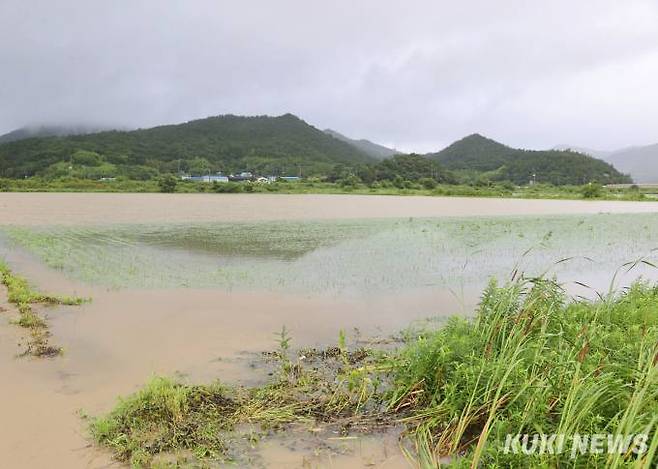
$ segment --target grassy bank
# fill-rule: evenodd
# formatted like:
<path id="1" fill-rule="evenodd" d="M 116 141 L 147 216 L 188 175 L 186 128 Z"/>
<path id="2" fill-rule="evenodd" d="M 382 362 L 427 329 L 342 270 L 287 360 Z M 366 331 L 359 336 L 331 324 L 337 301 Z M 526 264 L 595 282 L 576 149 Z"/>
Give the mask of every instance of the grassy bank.
<path id="1" fill-rule="evenodd" d="M 110 414 L 92 421 L 91 430 L 97 443 L 113 449 L 118 457 L 137 466 L 149 466 L 164 459 L 174 466 L 185 459 L 245 462 L 253 443 L 277 430 L 320 431 L 335 427 L 347 434 L 394 426 L 404 427 L 402 447 L 417 464 L 424 467 L 438 466 L 441 459 L 461 467 L 649 467 L 655 465 L 658 440 L 656 407 L 658 403 L 658 315 L 654 314 L 658 300 L 658 287 L 638 283 L 624 293 L 602 297 L 597 301 L 570 301 L 554 282 L 538 278 L 532 281 L 516 281 L 501 288 L 492 283 L 485 291 L 474 319 L 453 318 L 444 328 L 406 335 L 406 341 L 395 350 L 347 350 L 343 336 L 335 348 L 321 352 L 304 350 L 293 356 L 287 336 L 281 336 L 276 378 L 263 387 L 244 389 L 215 384 L 196 386 L 162 378 L 155 379 L 139 392 L 122 400 Z M 632 445 L 619 451 L 572 455 L 569 446 L 564 452 L 523 454 L 503 451 L 508 434 L 608 435 L 647 435 L 645 451 L 633 451 Z"/>
<path id="2" fill-rule="evenodd" d="M 6 287 L 8 302 L 16 306 L 18 317 L 13 323 L 28 330 L 28 336 L 23 354 L 39 357 L 50 357 L 60 355 L 62 348 L 49 343 L 50 333 L 46 320 L 33 309 L 34 304 L 51 305 L 63 304 L 68 305 L 78 305 L 84 302 L 83 298 L 47 295 L 33 290 L 25 279 L 12 273 L 7 264 L 0 260 L 0 283 Z"/>
<path id="3" fill-rule="evenodd" d="M 339 194 L 444 196 L 564 199 L 637 200 L 652 200 L 656 198 L 652 190 L 639 188 L 607 188 L 596 185 L 574 186 L 556 186 L 548 184 L 537 184 L 533 186 L 515 186 L 509 183 L 477 185 L 461 184 L 439 184 L 435 182 L 428 184 L 411 181 L 377 181 L 370 184 L 350 181 L 327 182 L 312 178 L 296 182 L 277 182 L 269 184 L 247 183 L 208 183 L 174 180 L 165 191 L 180 193 L 272 193 L 295 194 Z M 45 179 L 34 177 L 25 179 L 0 179 L 0 191 L 21 192 L 126 192 L 130 193 L 151 192 L 161 192 L 163 187 L 157 179 L 143 181 L 120 179 L 103 181 L 86 179 L 65 178 L 61 179 Z"/>

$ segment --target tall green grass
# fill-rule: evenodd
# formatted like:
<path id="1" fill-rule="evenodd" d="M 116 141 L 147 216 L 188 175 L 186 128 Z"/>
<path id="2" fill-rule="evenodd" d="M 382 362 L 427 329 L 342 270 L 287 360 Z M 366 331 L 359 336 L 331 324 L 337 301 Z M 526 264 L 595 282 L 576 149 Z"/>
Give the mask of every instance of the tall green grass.
<path id="1" fill-rule="evenodd" d="M 476 319 L 472 321 L 456 318 L 441 330 L 427 333 L 400 350 L 392 360 L 394 379 L 391 395 L 391 407 L 411 412 L 404 420 L 411 438 L 417 438 L 420 462 L 437 461 L 443 456 L 451 456 L 453 464 L 474 467 L 521 467 L 534 466 L 557 467 L 616 467 L 637 464 L 651 466 L 647 460 L 633 455 L 585 454 L 571 460 L 570 451 L 555 455 L 504 454 L 503 448 L 507 434 L 651 434 L 655 442 L 658 411 L 658 374 L 656 368 L 658 333 L 658 288 L 638 283 L 619 296 L 610 296 L 594 302 L 568 302 L 559 286 L 545 279 L 537 279 L 531 283 L 517 282 L 499 289 L 493 282 L 484 293 Z"/>

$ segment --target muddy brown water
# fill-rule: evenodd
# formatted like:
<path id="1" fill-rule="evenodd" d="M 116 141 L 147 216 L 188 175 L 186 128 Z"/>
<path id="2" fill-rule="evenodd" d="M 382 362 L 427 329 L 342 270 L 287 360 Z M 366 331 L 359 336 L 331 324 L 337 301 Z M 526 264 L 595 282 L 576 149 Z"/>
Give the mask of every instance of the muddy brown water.
<path id="1" fill-rule="evenodd" d="M 353 218 L 518 215 L 608 213 L 642 213 L 658 211 L 658 202 L 547 200 L 409 196 L 331 195 L 243 194 L 170 194 L 46 193 L 0 193 L 0 224 L 39 225 L 61 224 L 68 225 L 114 223 L 232 221 L 283 220 Z"/>
<path id="2" fill-rule="evenodd" d="M 408 325 L 413 320 L 468 311 L 476 303 L 478 291 L 466 291 L 460 299 L 447 290 L 428 288 L 371 296 L 297 295 L 267 291 L 230 292 L 217 289 L 113 290 L 72 282 L 21 251 L 8 252 L 8 260 L 13 268 L 45 291 L 93 297 L 93 302 L 82 306 L 45 309 L 53 334 L 53 343 L 64 346 L 65 356 L 51 360 L 16 359 L 21 330 L 8 324 L 9 313 L 2 311 L 0 323 L 0 417 L 0 468 L 44 468 L 121 467 L 107 452 L 91 447 L 79 411 L 95 415 L 111 409 L 117 397 L 135 391 L 153 374 L 180 375 L 194 383 L 219 378 L 229 383 L 252 384 L 264 378 L 250 367 L 260 352 L 275 347 L 275 334 L 284 324 L 290 331 L 295 347 L 318 346 L 335 343 L 340 329 L 358 328 L 362 337 L 386 336 Z M 556 201 L 375 196 L 88 194 L 0 194 L 0 225 L 71 225 L 113 223 L 352 218 L 418 216 L 501 215 L 658 211 L 658 204 L 650 203 Z M 261 444 L 260 457 L 266 467 L 407 467 L 394 435 L 325 441 L 306 435 L 288 436 Z M 9 308 L 1 291 L 0 308 Z"/>
<path id="3" fill-rule="evenodd" d="M 175 289 L 167 290 L 112 290 L 75 284 L 44 268 L 27 256 L 13 253 L 10 260 L 16 271 L 28 277 L 37 287 L 57 292 L 93 297 L 93 302 L 77 307 L 40 308 L 49 318 L 54 343 L 64 346 L 64 356 L 56 359 L 15 359 L 21 330 L 0 322 L 0 374 L 3 378 L 0 410 L 4 423 L 0 428 L 0 454 L 7 467 L 103 467 L 115 463 L 106 452 L 90 447 L 79 410 L 95 415 L 110 409 L 118 396 L 135 391 L 152 375 L 180 375 L 191 382 L 206 382 L 219 378 L 229 383 L 254 384 L 266 378 L 262 371 L 251 369 L 250 365 L 258 360 L 258 353 L 276 348 L 276 333 L 285 324 L 296 347 L 318 346 L 335 343 L 340 329 L 348 325 L 359 330 L 362 339 L 383 337 L 408 325 L 410 321 L 434 315 L 439 304 L 454 313 L 463 307 L 450 292 L 421 290 L 374 298 L 344 298 L 318 295 L 304 296 L 267 292 L 248 292 L 234 293 L 216 290 Z M 264 445 L 259 456 L 268 467 L 364 467 L 374 464 L 383 467 L 408 467 L 394 439 L 369 437 L 330 441 L 331 451 L 306 434 L 307 441 L 291 449 L 290 442 L 280 438 Z M 377 312 L 377 323 L 372 322 L 372 312 Z M 347 334 L 356 337 L 351 328 Z"/>

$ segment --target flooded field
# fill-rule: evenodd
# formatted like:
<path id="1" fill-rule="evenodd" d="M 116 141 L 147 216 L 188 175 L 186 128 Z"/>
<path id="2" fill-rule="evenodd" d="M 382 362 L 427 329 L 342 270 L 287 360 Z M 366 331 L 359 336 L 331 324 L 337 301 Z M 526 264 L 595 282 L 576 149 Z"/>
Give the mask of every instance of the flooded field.
<path id="1" fill-rule="evenodd" d="M 35 254 L 40 261 L 69 278 L 86 284 L 122 289 L 216 288 L 229 291 L 260 290 L 299 294 L 376 295 L 428 287 L 454 289 L 469 286 L 479 290 L 492 275 L 501 278 L 515 270 L 531 275 L 558 273 L 564 281 L 594 282 L 595 287 L 603 287 L 601 275 L 610 277 L 623 263 L 648 254 L 655 247 L 658 218 L 656 214 L 629 215 L 601 214 L 592 215 L 455 218 L 424 218 L 318 221 L 155 224 L 69 227 L 5 227 L 3 231 L 8 248 L 14 247 Z"/>
<path id="2" fill-rule="evenodd" d="M 606 213 L 645 213 L 658 211 L 657 202 L 550 200 L 409 196 L 248 194 L 139 194 L 119 193 L 115 194 L 95 193 L 2 193 L 0 197 L 0 223 L 26 225 L 78 225 L 124 223 L 192 222 L 343 219 L 406 217 L 527 215 Z"/>
<path id="3" fill-rule="evenodd" d="M 92 302 L 75 308 L 59 307 L 45 309 L 55 342 L 65 348 L 63 357 L 45 360 L 17 358 L 20 329 L 0 320 L 0 374 L 3 378 L 0 412 L 5 420 L 0 429 L 0 467 L 121 467 L 104 452 L 90 447 L 79 411 L 95 415 L 111 408 L 117 396 L 134 391 L 154 374 L 180 375 L 195 383 L 219 378 L 227 382 L 248 384 L 262 381 L 268 375 L 258 365 L 260 353 L 276 346 L 274 334 L 285 325 L 291 332 L 293 347 L 333 345 L 341 329 L 347 331 L 350 343 L 362 343 L 387 337 L 426 317 L 441 320 L 451 314 L 469 314 L 483 286 L 492 276 L 504 281 L 515 270 L 531 275 L 554 274 L 575 294 L 593 296 L 593 289 L 608 289 L 616 268 L 658 249 L 658 203 L 638 203 L 405 197 L 106 194 L 0 194 L 0 256 L 41 290 L 92 297 Z M 264 443 L 253 463 L 266 467 L 407 467 L 394 435 L 331 441 L 305 434 Z M 655 270 L 645 265 L 617 277 L 617 286 L 626 285 L 639 275 L 656 278 Z"/>

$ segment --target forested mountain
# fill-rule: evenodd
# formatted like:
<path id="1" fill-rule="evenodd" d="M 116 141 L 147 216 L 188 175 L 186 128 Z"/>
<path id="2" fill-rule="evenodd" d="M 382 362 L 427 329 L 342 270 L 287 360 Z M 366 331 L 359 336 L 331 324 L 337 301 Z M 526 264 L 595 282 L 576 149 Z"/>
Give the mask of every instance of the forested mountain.
<path id="1" fill-rule="evenodd" d="M 139 179 L 147 179 L 159 173 L 183 171 L 196 172 L 236 171 L 247 170 L 264 174 L 326 174 L 335 164 L 356 164 L 374 162 L 373 158 L 350 145 L 326 134 L 293 115 L 288 114 L 277 117 L 260 116 L 246 117 L 227 115 L 207 118 L 176 125 L 169 125 L 131 131 L 110 131 L 91 134 L 60 137 L 33 138 L 0 144 L 0 177 L 20 177 L 36 175 L 55 177 L 63 176 L 94 177 L 124 176 Z"/>
<path id="2" fill-rule="evenodd" d="M 343 141 L 353 146 L 372 157 L 378 159 L 383 159 L 388 158 L 399 153 L 396 150 L 377 144 L 365 139 L 352 139 L 338 132 L 331 129 L 325 129 L 324 132 L 339 140 Z"/>
<path id="3" fill-rule="evenodd" d="M 439 162 L 449 169 L 454 170 L 465 170 L 481 172 L 486 171 L 491 171 L 499 168 L 509 162 L 511 148 L 492 140 L 477 134 L 473 134 L 455 142 L 437 153 L 426 155 Z"/>
<path id="4" fill-rule="evenodd" d="M 39 125 L 37 126 L 29 126 L 20 128 L 7 133 L 0 136 L 0 143 L 6 143 L 30 138 L 56 136 L 63 136 L 87 134 L 99 132 L 107 129 L 100 128 L 81 125 Z"/>
<path id="5" fill-rule="evenodd" d="M 512 148 L 477 134 L 473 134 L 456 142 L 439 152 L 427 156 L 443 165 L 447 169 L 474 178 L 483 177 L 495 181 L 507 180 L 517 184 L 526 184 L 533 180 L 538 183 L 567 184 L 583 184 L 588 182 L 611 183 L 631 182 L 630 177 L 619 172 L 610 164 L 587 155 L 570 151 L 551 150 L 541 151 L 524 150 Z"/>

